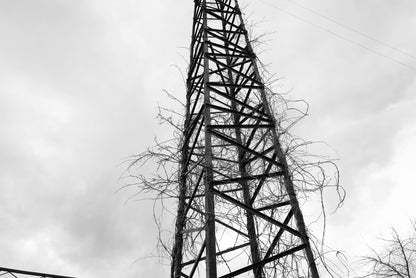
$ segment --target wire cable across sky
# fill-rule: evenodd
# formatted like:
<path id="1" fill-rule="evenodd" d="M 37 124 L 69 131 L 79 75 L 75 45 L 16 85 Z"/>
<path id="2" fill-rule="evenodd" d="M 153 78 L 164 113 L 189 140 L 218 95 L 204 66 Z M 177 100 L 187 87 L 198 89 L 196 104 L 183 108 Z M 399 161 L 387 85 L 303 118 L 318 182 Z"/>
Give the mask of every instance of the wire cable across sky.
<path id="1" fill-rule="evenodd" d="M 416 72 L 416 67 L 403 62 L 397 59 L 387 55 L 381 52 L 363 44 L 355 41 L 347 37 L 329 29 L 321 26 L 311 21 L 293 13 L 283 9 L 274 4 L 261 0 L 265 4 L 288 15 L 304 22 L 330 34 L 338 38 L 348 42 L 362 48 L 374 53 L 387 59 L 403 66 Z M 336 24 L 368 38 L 374 41 L 376 41 L 390 48 L 395 50 L 408 56 L 416 59 L 414 56 L 406 53 L 401 50 L 387 44 L 371 37 L 361 32 L 354 29 L 329 18 L 316 12 L 320 16 Z M 310 9 L 305 7 L 308 11 Z"/>
<path id="2" fill-rule="evenodd" d="M 292 0 L 284 0 L 291 3 L 318 16 L 339 26 L 353 32 L 362 36 L 370 40 L 378 43 L 384 46 L 400 53 L 416 60 L 416 56 L 408 52 L 396 47 L 389 44 L 360 31 L 355 28 L 349 26 L 336 20 L 321 13 L 315 10 L 300 4 Z"/>

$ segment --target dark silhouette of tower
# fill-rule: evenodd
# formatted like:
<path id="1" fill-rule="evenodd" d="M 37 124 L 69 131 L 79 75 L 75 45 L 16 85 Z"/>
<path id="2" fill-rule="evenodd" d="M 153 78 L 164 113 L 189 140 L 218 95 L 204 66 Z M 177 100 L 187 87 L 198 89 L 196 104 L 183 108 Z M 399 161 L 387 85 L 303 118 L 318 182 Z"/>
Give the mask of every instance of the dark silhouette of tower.
<path id="1" fill-rule="evenodd" d="M 303 216 L 300 209 L 290 169 L 279 138 L 279 128 L 271 110 L 266 92 L 237 0 L 195 0 L 190 62 L 187 83 L 187 106 L 183 140 L 178 212 L 172 257 L 171 278 L 188 277 L 226 278 L 242 275 L 258 278 L 277 277 L 319 277 Z"/>

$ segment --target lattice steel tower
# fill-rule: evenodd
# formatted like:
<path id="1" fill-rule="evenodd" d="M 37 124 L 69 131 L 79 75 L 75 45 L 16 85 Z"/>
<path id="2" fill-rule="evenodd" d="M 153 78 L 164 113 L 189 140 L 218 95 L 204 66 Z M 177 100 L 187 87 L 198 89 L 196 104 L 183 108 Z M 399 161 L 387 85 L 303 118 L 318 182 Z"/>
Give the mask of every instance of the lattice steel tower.
<path id="1" fill-rule="evenodd" d="M 269 105 L 265 87 L 260 74 L 237 0 L 195 0 L 190 63 L 187 82 L 187 106 L 183 140 L 178 213 L 172 258 L 171 277 L 204 277 L 208 278 L 247 277 L 263 278 L 274 277 L 319 277 L 303 218 L 297 198 L 293 181 L 284 151 L 279 140 L 277 124 Z"/>

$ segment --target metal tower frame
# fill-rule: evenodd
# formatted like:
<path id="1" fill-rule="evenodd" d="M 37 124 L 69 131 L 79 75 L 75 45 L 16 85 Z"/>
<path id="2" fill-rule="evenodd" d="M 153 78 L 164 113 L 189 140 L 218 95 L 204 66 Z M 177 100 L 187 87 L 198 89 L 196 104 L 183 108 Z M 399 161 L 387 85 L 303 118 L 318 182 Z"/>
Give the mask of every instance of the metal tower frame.
<path id="1" fill-rule="evenodd" d="M 13 277 L 17 278 L 20 276 L 16 276 L 19 274 L 27 276 L 30 276 L 42 278 L 76 278 L 74 277 L 64 276 L 51 274 L 41 273 L 29 271 L 0 267 L 0 276 L 3 276 L 9 274 Z"/>
<path id="2" fill-rule="evenodd" d="M 271 110 L 265 88 L 237 0 L 195 0 L 190 63 L 188 71 L 186 113 L 183 138 L 178 210 L 172 255 L 171 278 L 186 277 L 226 278 L 244 275 L 257 278 L 278 277 L 291 277 L 290 268 L 304 267 L 307 277 L 319 277 L 303 216 L 300 209 L 292 176 L 277 130 L 278 126 Z"/>

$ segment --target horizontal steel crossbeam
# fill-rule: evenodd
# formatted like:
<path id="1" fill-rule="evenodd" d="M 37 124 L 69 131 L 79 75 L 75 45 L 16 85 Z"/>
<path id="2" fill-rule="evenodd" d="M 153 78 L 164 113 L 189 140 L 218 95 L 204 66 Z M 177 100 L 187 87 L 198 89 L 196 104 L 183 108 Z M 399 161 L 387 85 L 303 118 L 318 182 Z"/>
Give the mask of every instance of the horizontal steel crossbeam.
<path id="1" fill-rule="evenodd" d="M 37 272 L 22 270 L 0 267 L 0 276 L 7 274 L 11 274 L 15 277 L 18 277 L 13 274 L 19 274 L 37 277 L 50 278 L 76 278 L 74 277 L 66 276 L 51 274 Z"/>

